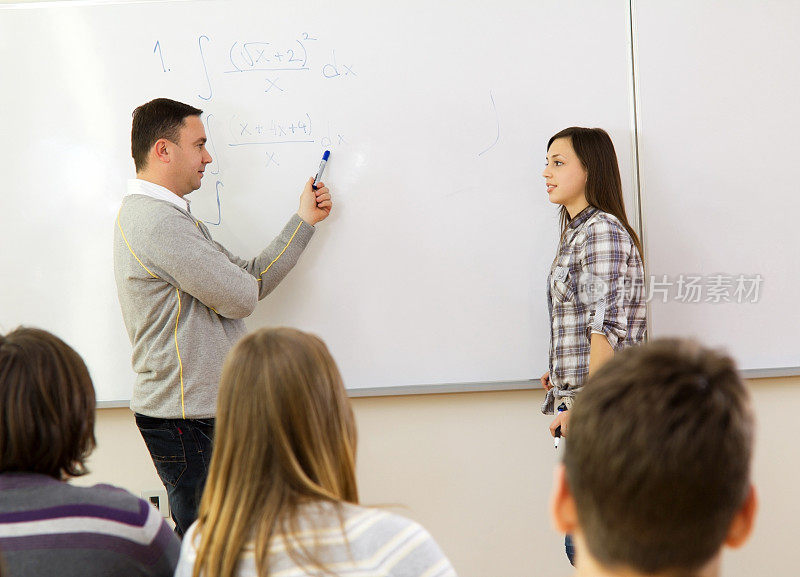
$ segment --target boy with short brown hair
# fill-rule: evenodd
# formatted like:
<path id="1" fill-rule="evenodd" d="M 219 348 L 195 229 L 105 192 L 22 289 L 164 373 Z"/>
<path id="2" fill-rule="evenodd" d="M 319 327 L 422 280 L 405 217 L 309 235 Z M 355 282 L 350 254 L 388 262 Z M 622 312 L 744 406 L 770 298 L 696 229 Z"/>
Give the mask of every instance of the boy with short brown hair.
<path id="1" fill-rule="evenodd" d="M 731 358 L 690 340 L 663 339 L 621 352 L 594 374 L 574 407 L 563 463 L 557 468 L 551 508 L 558 531 L 574 534 L 577 552 L 576 575 L 708 577 L 717 576 L 722 545 L 737 547 L 745 542 L 752 528 L 757 503 L 750 477 L 754 422 L 748 394 Z"/>

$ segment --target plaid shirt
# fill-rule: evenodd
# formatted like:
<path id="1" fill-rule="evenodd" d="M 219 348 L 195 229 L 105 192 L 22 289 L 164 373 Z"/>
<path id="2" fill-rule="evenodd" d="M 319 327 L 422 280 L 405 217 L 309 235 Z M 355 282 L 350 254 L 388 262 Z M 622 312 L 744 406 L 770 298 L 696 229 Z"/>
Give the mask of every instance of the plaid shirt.
<path id="1" fill-rule="evenodd" d="M 646 337 L 646 295 L 644 289 L 644 273 L 642 260 L 630 235 L 620 221 L 612 215 L 590 206 L 585 209 L 569 222 L 548 276 L 548 306 L 551 323 L 551 334 L 549 362 L 550 378 L 553 388 L 548 393 L 541 411 L 547 414 L 553 413 L 554 397 L 572 397 L 581 389 L 588 374 L 591 333 L 604 334 L 615 351 L 642 342 Z"/>

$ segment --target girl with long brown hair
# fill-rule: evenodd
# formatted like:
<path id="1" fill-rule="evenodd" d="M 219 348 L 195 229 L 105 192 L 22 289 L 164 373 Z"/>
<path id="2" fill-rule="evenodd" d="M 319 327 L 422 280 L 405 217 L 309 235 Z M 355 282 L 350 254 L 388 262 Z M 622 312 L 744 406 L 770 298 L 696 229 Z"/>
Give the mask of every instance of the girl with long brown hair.
<path id="1" fill-rule="evenodd" d="M 227 357 L 220 382 L 214 448 L 207 484 L 201 501 L 198 520 L 185 536 L 176 577 L 284 576 L 319 575 L 386 575 L 396 577 L 455 577 L 452 566 L 425 529 L 408 519 L 359 505 L 355 473 L 356 430 L 352 410 L 338 370 L 324 342 L 312 335 L 289 328 L 262 329 L 242 339 Z"/>
<path id="2" fill-rule="evenodd" d="M 540 379 L 548 394 L 541 409 L 544 414 L 558 413 L 550 427 L 551 434 L 568 436 L 569 408 L 588 377 L 618 350 L 643 342 L 646 337 L 646 300 L 641 242 L 626 218 L 619 168 L 613 142 L 603 129 L 572 127 L 558 132 L 548 142 L 544 175 L 549 201 L 560 206 L 561 234 L 559 247 L 548 277 L 548 303 L 551 325 L 549 369 Z M 575 560 L 569 535 L 565 546 L 570 562 Z"/>

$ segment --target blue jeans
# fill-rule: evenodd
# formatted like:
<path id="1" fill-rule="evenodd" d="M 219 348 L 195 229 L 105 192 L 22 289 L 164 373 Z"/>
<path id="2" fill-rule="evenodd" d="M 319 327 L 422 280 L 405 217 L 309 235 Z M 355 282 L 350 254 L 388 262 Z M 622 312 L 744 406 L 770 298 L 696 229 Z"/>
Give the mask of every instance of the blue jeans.
<path id="1" fill-rule="evenodd" d="M 214 428 L 214 419 L 165 419 L 150 417 L 135 413 L 135 420 L 147 447 L 159 476 L 167 490 L 171 514 L 176 526 L 175 532 L 181 537 L 196 519 L 199 503 L 208 473 L 211 457 Z"/>
<path id="2" fill-rule="evenodd" d="M 575 566 L 575 552 L 574 543 L 571 535 L 567 534 L 565 537 L 565 551 L 568 558 L 572 566 Z"/>

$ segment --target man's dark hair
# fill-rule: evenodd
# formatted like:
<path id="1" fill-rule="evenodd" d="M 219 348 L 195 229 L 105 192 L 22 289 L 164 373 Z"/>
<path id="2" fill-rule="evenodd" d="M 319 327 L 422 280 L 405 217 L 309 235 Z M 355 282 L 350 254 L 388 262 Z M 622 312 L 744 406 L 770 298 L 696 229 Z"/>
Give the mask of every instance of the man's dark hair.
<path id="1" fill-rule="evenodd" d="M 95 446 L 94 428 L 96 404 L 94 388 L 87 368 L 81 357 L 66 343 L 48 331 L 32 328 L 19 328 L 5 336 L 0 335 L 0 473 L 13 472 L 28 472 L 44 474 L 59 479 L 86 474 L 85 461 Z"/>
<path id="2" fill-rule="evenodd" d="M 131 149 L 137 173 L 145 168 L 150 148 L 161 138 L 177 143 L 180 129 L 186 117 L 203 114 L 201 110 L 190 105 L 164 98 L 158 98 L 136 108 L 133 112 L 133 117 L 131 135 Z"/>
<path id="3" fill-rule="evenodd" d="M 722 547 L 735 514 L 741 509 L 749 492 L 754 423 L 747 392 L 730 357 L 689 340 L 664 339 L 622 351 L 591 377 L 573 409 L 564 458 L 567 482 L 576 503 L 578 520 L 591 555 L 606 567 L 627 567 L 647 575 L 676 570 L 680 574 L 698 569 L 715 556 Z"/>

